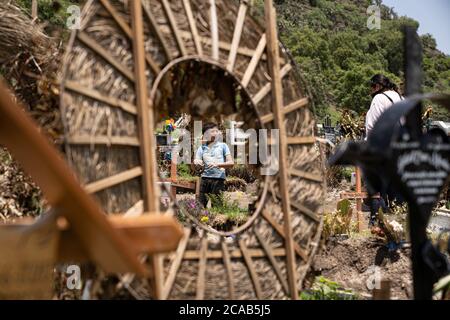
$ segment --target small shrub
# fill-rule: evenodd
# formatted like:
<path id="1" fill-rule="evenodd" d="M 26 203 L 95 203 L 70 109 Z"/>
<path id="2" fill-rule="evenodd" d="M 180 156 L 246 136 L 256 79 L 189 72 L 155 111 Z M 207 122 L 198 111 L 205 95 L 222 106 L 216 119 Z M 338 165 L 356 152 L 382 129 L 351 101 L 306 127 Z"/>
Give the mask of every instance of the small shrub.
<path id="1" fill-rule="evenodd" d="M 325 238 L 336 235 L 341 234 L 347 234 L 351 232 L 354 228 L 351 222 L 352 212 L 351 204 L 348 199 L 344 199 L 339 201 L 337 205 L 337 209 L 333 212 L 325 214 L 324 221 L 323 234 Z"/>
<path id="2" fill-rule="evenodd" d="M 231 176 L 242 179 L 243 180 L 247 183 L 253 183 L 257 178 L 256 174 L 255 173 L 252 168 L 246 165 L 241 164 L 237 164 L 233 166 L 233 167 L 226 170 L 227 176 Z"/>
<path id="3" fill-rule="evenodd" d="M 233 176 L 226 178 L 225 184 L 226 190 L 230 192 L 236 191 L 240 191 L 245 192 L 247 185 L 247 183 L 243 179 L 236 177 L 231 177 Z"/>

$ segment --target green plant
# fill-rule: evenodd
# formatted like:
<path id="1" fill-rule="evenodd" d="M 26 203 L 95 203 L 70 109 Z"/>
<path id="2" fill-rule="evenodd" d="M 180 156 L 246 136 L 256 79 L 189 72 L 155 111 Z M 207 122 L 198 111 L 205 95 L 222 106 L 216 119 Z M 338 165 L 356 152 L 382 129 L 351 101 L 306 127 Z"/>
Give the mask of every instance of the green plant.
<path id="1" fill-rule="evenodd" d="M 186 181 L 191 182 L 195 181 L 197 178 L 194 174 L 193 176 L 190 166 L 187 164 L 183 163 L 177 165 L 177 171 L 178 179 Z"/>
<path id="2" fill-rule="evenodd" d="M 300 292 L 300 299 L 303 300 L 358 300 L 358 295 L 352 291 L 344 288 L 336 282 L 333 281 L 322 276 L 317 276 L 315 280 L 311 289 Z"/>
<path id="3" fill-rule="evenodd" d="M 221 215 L 227 218 L 225 222 L 232 222 L 233 224 L 240 225 L 244 223 L 248 220 L 248 210 L 240 208 L 237 201 L 231 201 L 227 198 L 222 194 L 213 195 L 213 194 L 207 196 L 211 202 L 211 207 L 208 211 L 214 216 Z"/>
<path id="4" fill-rule="evenodd" d="M 336 210 L 330 213 L 325 213 L 324 219 L 323 234 L 325 238 L 335 235 L 340 234 L 347 234 L 351 232 L 354 228 L 354 226 L 351 222 L 352 212 L 351 204 L 348 199 L 344 199 L 338 202 Z"/>
<path id="5" fill-rule="evenodd" d="M 50 0 L 38 0 L 38 13 L 40 20 L 49 22 L 54 25 L 61 26 L 65 26 L 67 19 L 70 15 L 67 11 L 67 8 L 72 5 L 76 5 L 81 6 L 80 1 L 60 0 L 56 1 Z M 31 14 L 31 0 L 17 0 L 18 5 L 28 13 Z"/>

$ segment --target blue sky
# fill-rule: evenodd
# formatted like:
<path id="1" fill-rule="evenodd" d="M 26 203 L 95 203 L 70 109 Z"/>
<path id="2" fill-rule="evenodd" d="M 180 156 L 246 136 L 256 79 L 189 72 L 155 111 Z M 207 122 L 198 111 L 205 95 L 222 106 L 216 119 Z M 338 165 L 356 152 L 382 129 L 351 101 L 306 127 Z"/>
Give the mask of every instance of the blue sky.
<path id="1" fill-rule="evenodd" d="M 436 40 L 438 49 L 450 56 L 450 0 L 382 0 L 382 3 L 390 7 L 394 7 L 394 11 L 400 16 L 407 16 L 416 20 L 421 24 L 418 31 L 421 35 L 429 32 Z"/>

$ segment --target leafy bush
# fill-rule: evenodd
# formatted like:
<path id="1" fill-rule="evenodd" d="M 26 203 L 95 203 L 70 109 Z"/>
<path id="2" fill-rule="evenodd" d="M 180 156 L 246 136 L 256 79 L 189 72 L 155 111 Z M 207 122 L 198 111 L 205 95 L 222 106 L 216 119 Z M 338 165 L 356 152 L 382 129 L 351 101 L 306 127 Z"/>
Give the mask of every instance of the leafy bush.
<path id="1" fill-rule="evenodd" d="M 197 176 L 193 175 L 190 165 L 183 163 L 177 165 L 177 173 L 178 179 L 183 181 L 192 182 L 196 180 L 197 178 Z"/>

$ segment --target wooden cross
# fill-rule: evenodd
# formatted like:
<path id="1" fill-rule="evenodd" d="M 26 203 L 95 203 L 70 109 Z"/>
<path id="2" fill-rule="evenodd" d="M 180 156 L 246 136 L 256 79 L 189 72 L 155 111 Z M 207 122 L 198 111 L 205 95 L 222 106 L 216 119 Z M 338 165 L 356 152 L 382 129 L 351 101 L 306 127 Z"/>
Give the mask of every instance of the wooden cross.
<path id="1" fill-rule="evenodd" d="M 104 214 L 94 201 L 83 189 L 57 151 L 40 132 L 38 128 L 24 111 L 24 107 L 14 101 L 13 96 L 0 81 L 0 144 L 7 147 L 24 169 L 42 189 L 45 197 L 54 210 L 39 222 L 25 221 L 19 224 L 8 224 L 0 227 L 0 238 L 20 235 L 26 239 L 32 239 L 36 232 L 51 234 L 50 229 L 58 239 L 54 255 L 54 262 L 79 261 L 92 261 L 109 273 L 122 273 L 129 272 L 145 277 L 152 277 L 152 271 L 148 270 L 138 259 L 138 255 L 142 253 L 152 254 L 172 251 L 176 248 L 183 234 L 183 230 L 174 217 L 148 214 L 132 218 L 118 216 L 108 217 Z M 9 251 L 8 256 L 13 264 L 21 258 L 21 263 L 29 263 L 28 267 L 33 268 L 33 260 L 27 261 L 28 252 L 24 252 L 25 257 L 15 257 Z M 0 279 L 2 271 L 7 272 L 13 265 L 0 268 Z M 41 227 L 43 222 L 48 228 Z M 18 292 L 15 297 L 21 297 Z M 151 185 L 148 190 L 152 192 Z"/>

